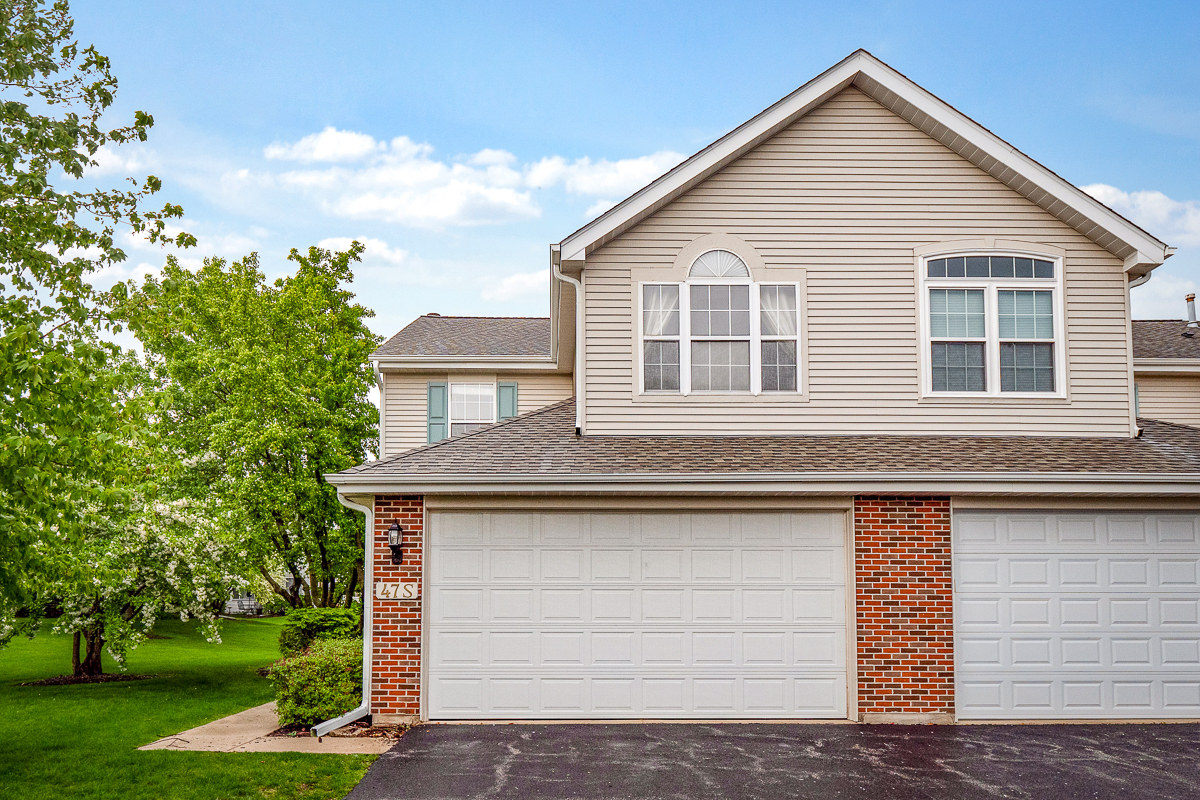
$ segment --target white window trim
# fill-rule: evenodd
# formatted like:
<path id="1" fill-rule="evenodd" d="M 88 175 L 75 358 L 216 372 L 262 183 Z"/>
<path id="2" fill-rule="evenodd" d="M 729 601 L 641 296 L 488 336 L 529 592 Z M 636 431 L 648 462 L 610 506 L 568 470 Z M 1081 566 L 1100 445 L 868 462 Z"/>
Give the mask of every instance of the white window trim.
<path id="1" fill-rule="evenodd" d="M 456 381 L 447 381 L 447 433 L 452 435 L 452 425 L 457 424 L 491 424 L 497 422 L 498 386 L 498 381 L 478 380 L 458 380 Z M 455 386 L 492 386 L 492 401 L 490 405 L 490 420 L 463 420 L 454 418 L 453 403 L 453 391 Z"/>
<path id="2" fill-rule="evenodd" d="M 1001 249 L 966 249 L 923 254 L 918 259 L 918 308 L 920 339 L 921 398 L 932 400 L 960 398 L 1066 399 L 1067 395 L 1066 379 L 1067 369 L 1065 326 L 1064 261 L 1062 257 L 1041 252 L 1005 248 Z M 932 391 L 932 377 L 929 290 L 938 288 L 953 289 L 983 289 L 985 293 L 985 377 L 987 389 L 981 392 L 964 392 Z M 1051 290 L 1054 316 L 1054 350 L 1055 392 L 1001 392 L 1000 387 L 1000 349 L 998 309 L 998 290 Z M 997 278 L 928 278 L 928 261 L 969 256 L 1009 256 L 1049 261 L 1054 264 L 1055 279 Z M 962 337 L 961 341 L 968 341 L 971 337 Z M 1036 340 L 1043 344 L 1051 340 Z"/>
<path id="3" fill-rule="evenodd" d="M 637 281 L 636 318 L 636 340 L 635 344 L 638 394 L 650 397 L 707 396 L 745 397 L 750 396 L 785 397 L 802 397 L 805 391 L 802 341 L 803 327 L 803 295 L 801 282 L 784 280 L 755 281 L 752 276 L 737 278 L 689 278 L 683 281 L 645 280 Z M 750 305 L 750 391 L 724 391 L 692 390 L 690 383 L 690 289 L 691 285 L 745 285 L 749 287 Z M 679 287 L 680 332 L 678 337 L 664 336 L 648 337 L 652 340 L 678 340 L 680 353 L 680 391 L 645 390 L 644 342 L 644 287 L 648 285 L 674 285 Z M 760 288 L 764 286 L 793 286 L 796 294 L 797 327 L 795 336 L 767 336 L 770 341 L 793 341 L 796 346 L 796 389 L 792 391 L 776 391 L 764 392 L 761 387 L 761 341 Z M 702 341 L 744 341 L 745 337 L 702 337 Z"/>

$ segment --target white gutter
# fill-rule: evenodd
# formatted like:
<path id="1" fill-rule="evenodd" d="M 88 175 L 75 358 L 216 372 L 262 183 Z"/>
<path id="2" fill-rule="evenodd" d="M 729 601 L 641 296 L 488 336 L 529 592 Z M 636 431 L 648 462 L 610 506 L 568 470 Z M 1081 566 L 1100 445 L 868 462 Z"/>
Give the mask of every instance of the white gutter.
<path id="1" fill-rule="evenodd" d="M 362 718 L 370 713 L 370 685 L 372 649 L 373 572 L 372 568 L 374 531 L 373 508 L 361 505 L 349 500 L 339 492 L 337 498 L 342 505 L 352 510 L 365 514 L 363 589 L 363 657 L 362 702 L 358 707 L 340 716 L 315 725 L 311 730 L 313 736 L 321 737 L 336 729 Z"/>
<path id="2" fill-rule="evenodd" d="M 556 361 L 550 357 L 541 357 L 533 359 L 510 356 L 492 356 L 477 355 L 473 356 L 390 356 L 376 357 L 369 359 L 376 369 L 412 368 L 429 369 L 442 366 L 447 369 L 495 369 L 499 366 L 505 369 L 522 370 L 555 370 Z"/>
<path id="3" fill-rule="evenodd" d="M 1200 374 L 1200 358 L 1140 358 L 1134 359 L 1133 366 L 1135 374 L 1175 374 L 1179 375 Z"/>
<path id="4" fill-rule="evenodd" d="M 761 494 L 774 496 L 841 495 L 892 493 L 1083 495 L 1167 495 L 1200 497 L 1200 473 L 971 473 L 953 472 L 931 473 L 826 473 L 644 474 L 538 475 L 525 474 L 492 475 L 404 475 L 391 479 L 374 476 L 326 476 L 340 491 L 394 493 L 402 483 L 405 492 L 416 494 L 458 494 L 725 495 Z"/>
<path id="5" fill-rule="evenodd" d="M 582 364 L 583 342 L 584 304 L 583 289 L 580 281 L 576 279 L 565 275 L 561 270 L 561 256 L 559 245 L 551 244 L 551 262 L 553 275 L 560 280 L 570 283 L 574 288 L 575 299 L 576 303 L 575 316 L 574 366 L 573 374 L 576 402 L 576 418 L 575 425 L 576 435 L 582 435 L 583 408 L 582 383 Z"/>

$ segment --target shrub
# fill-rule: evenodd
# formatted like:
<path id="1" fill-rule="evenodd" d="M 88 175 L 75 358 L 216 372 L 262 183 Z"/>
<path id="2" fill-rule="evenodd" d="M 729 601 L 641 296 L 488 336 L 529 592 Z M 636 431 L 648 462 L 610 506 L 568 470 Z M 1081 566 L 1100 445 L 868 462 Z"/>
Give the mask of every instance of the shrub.
<path id="1" fill-rule="evenodd" d="M 279 636 L 279 646 L 281 654 L 285 657 L 298 655 L 316 640 L 326 638 L 345 638 L 358 636 L 360 613 L 352 609 L 342 608 L 313 608 L 306 607 L 289 610 Z"/>
<path id="2" fill-rule="evenodd" d="M 279 661 L 271 668 L 271 677 L 275 684 L 278 719 L 280 725 L 312 725 L 341 715 L 357 707 L 361 701 L 362 679 L 362 644 L 360 639 L 331 638 L 315 640 L 303 654 Z"/>

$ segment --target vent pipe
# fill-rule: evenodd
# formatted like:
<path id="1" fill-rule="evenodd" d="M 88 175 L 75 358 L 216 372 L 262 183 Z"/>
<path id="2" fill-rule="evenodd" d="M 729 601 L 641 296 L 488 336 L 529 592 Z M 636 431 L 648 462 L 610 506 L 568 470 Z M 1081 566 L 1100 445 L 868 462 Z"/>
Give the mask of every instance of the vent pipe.
<path id="1" fill-rule="evenodd" d="M 1194 293 L 1190 293 L 1186 295 L 1186 299 L 1188 311 L 1188 327 L 1200 327 L 1200 323 L 1198 323 L 1197 318 Z"/>

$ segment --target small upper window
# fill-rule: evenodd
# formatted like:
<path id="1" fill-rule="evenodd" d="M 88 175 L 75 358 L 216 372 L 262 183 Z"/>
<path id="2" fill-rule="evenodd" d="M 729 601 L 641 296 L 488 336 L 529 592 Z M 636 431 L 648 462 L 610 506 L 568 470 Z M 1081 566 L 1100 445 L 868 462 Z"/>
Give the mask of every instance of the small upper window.
<path id="1" fill-rule="evenodd" d="M 450 435 L 455 436 L 467 433 L 495 422 L 496 404 L 495 385 L 490 383 L 451 383 L 449 403 L 450 421 Z"/>
<path id="2" fill-rule="evenodd" d="M 750 274 L 747 266 L 741 258 L 726 250 L 711 250 L 698 257 L 693 263 L 689 272 L 689 278 L 748 278 Z"/>

